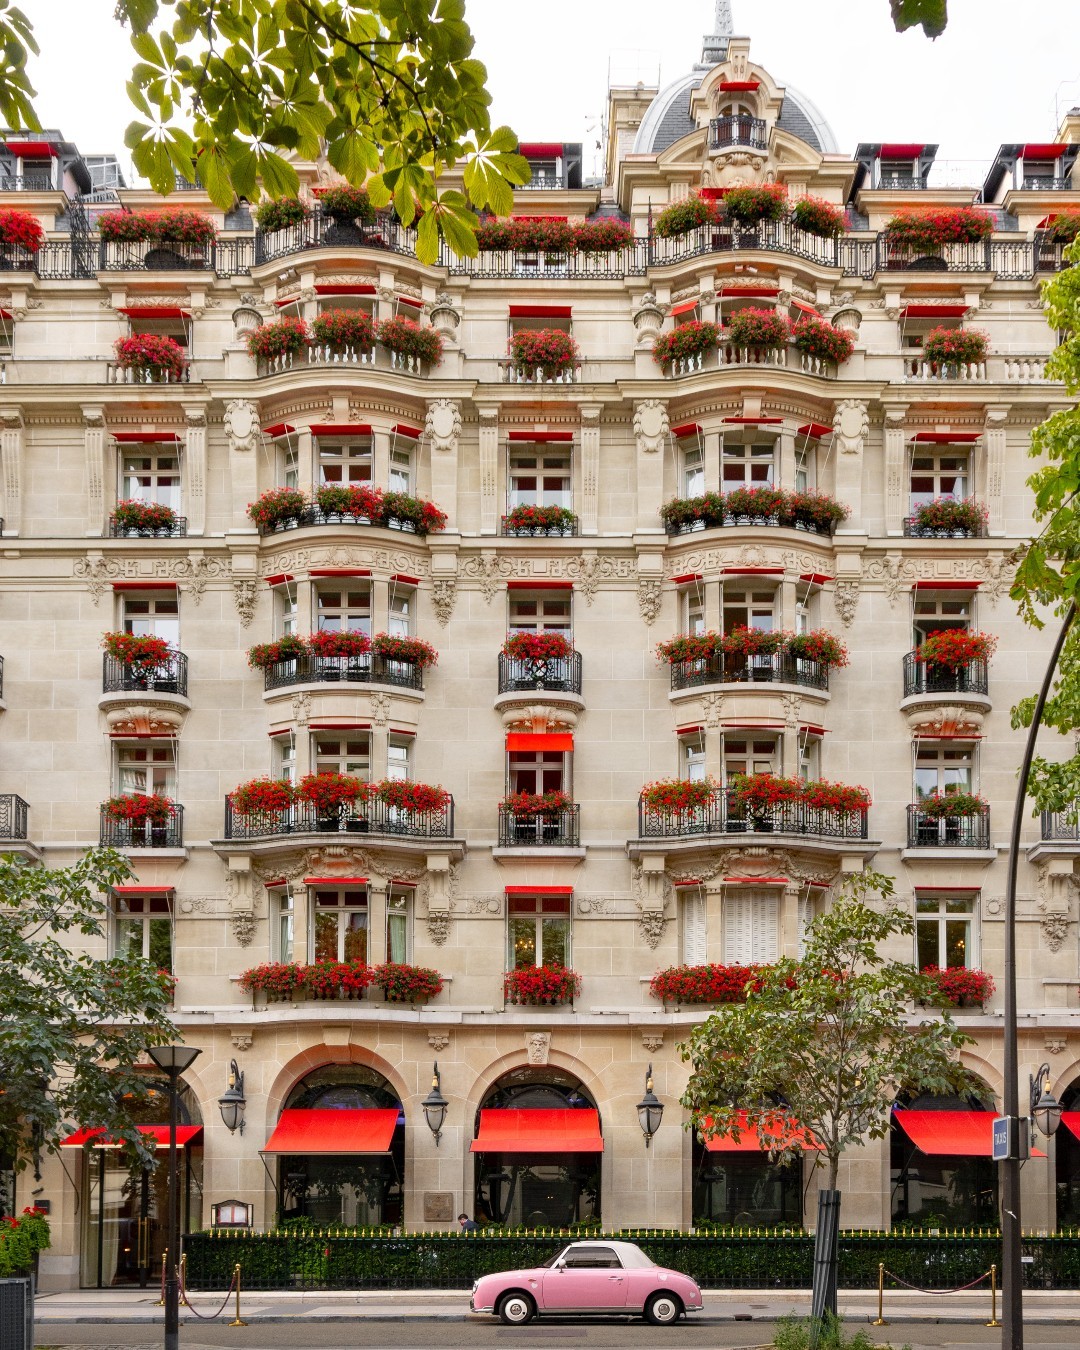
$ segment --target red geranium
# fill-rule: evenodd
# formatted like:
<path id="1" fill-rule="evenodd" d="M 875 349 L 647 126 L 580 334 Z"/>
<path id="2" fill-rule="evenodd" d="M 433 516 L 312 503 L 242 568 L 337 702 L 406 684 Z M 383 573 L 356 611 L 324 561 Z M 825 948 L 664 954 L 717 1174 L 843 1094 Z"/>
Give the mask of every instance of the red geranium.
<path id="1" fill-rule="evenodd" d="M 888 221 L 886 229 L 894 242 L 914 248 L 931 248 L 950 243 L 976 242 L 989 238 L 993 231 L 993 221 L 987 213 L 967 207 L 899 212 Z"/>
<path id="2" fill-rule="evenodd" d="M 444 982 L 440 973 L 434 969 L 400 963 L 387 962 L 374 967 L 372 971 L 373 982 L 384 992 L 387 1002 L 408 1002 L 413 1003 L 437 996 L 442 990 Z"/>
<path id="3" fill-rule="evenodd" d="M 569 1003 L 581 990 L 580 976 L 573 970 L 557 964 L 539 966 L 531 965 L 521 966 L 504 974 L 504 998 L 512 1004 L 557 1005 Z"/>
<path id="4" fill-rule="evenodd" d="M 172 508 L 163 504 L 147 502 L 137 499 L 125 499 L 118 502 L 112 515 L 116 528 L 127 531 L 143 529 L 157 531 L 171 529 L 176 523 L 176 514 Z"/>
<path id="5" fill-rule="evenodd" d="M 373 972 L 364 962 L 319 961 L 300 968 L 299 986 L 307 989 L 310 997 L 317 999 L 331 999 L 343 994 L 349 998 L 359 995 L 372 983 Z"/>
<path id="6" fill-rule="evenodd" d="M 688 1004 L 742 1003 L 763 967 L 755 965 L 745 966 L 736 965 L 708 964 L 695 966 L 675 966 L 656 972 L 650 983 L 650 995 L 665 1002 Z"/>
<path id="7" fill-rule="evenodd" d="M 173 338 L 148 334 L 141 334 L 117 339 L 114 348 L 117 365 L 124 369 L 148 370 L 168 375 L 177 381 L 182 377 L 185 361 L 185 351 Z"/>
<path id="8" fill-rule="evenodd" d="M 953 967 L 941 968 L 931 965 L 922 968 L 922 974 L 932 982 L 936 998 L 951 1005 L 961 1007 L 982 1006 L 995 992 L 995 983 L 989 974 L 980 970 L 963 967 Z"/>
<path id="9" fill-rule="evenodd" d="M 377 327 L 377 339 L 390 350 L 436 367 L 441 362 L 443 351 L 443 340 L 435 329 L 423 326 L 404 316 L 383 320 Z"/>
<path id="10" fill-rule="evenodd" d="M 369 786 L 369 796 L 390 807 L 414 813 L 428 813 L 444 810 L 450 800 L 450 794 L 440 785 L 432 785 L 405 779 L 385 779 Z"/>
<path id="11" fill-rule="evenodd" d="M 826 238 L 839 237 L 846 232 L 846 217 L 843 209 L 823 199 L 807 195 L 796 200 L 792 208 L 792 223 L 798 228 L 815 235 Z"/>
<path id="12" fill-rule="evenodd" d="M 729 655 L 753 656 L 762 655 L 771 655 L 781 650 L 789 637 L 783 630 L 769 630 L 739 626 L 723 636 L 721 646 L 723 652 Z"/>
<path id="13" fill-rule="evenodd" d="M 739 348 L 754 348 L 777 349 L 786 346 L 791 337 L 791 328 L 785 316 L 776 310 L 769 310 L 748 306 L 731 314 L 723 333 L 724 340 Z"/>
<path id="14" fill-rule="evenodd" d="M 762 220 L 778 221 L 783 217 L 787 204 L 787 188 L 781 182 L 758 186 L 752 185 L 730 188 L 725 194 L 723 200 L 724 214 L 743 224 L 752 224 Z"/>
<path id="15" fill-rule="evenodd" d="M 722 790 L 720 785 L 710 777 L 698 780 L 679 779 L 657 780 L 647 784 L 641 789 L 640 802 L 649 810 L 668 815 L 708 808 Z"/>
<path id="16" fill-rule="evenodd" d="M 804 784 L 801 796 L 803 803 L 811 808 L 836 812 L 857 812 L 867 810 L 871 804 L 870 793 L 863 787 L 829 782 L 822 780 L 814 780 Z"/>
<path id="17" fill-rule="evenodd" d="M 294 634 L 288 634 L 277 640 L 269 643 L 257 644 L 248 650 L 247 656 L 249 666 L 254 669 L 265 669 L 282 661 L 295 659 L 305 654 L 307 647 L 302 637 Z"/>
<path id="18" fill-rule="evenodd" d="M 735 804 L 746 808 L 752 815 L 770 810 L 782 804 L 799 800 L 804 789 L 801 780 L 783 777 L 769 773 L 759 773 L 752 775 L 736 775 L 729 785 L 732 798 Z"/>
<path id="19" fill-rule="evenodd" d="M 438 653 L 432 645 L 418 638 L 397 636 L 385 633 L 379 633 L 371 640 L 372 651 L 385 659 L 410 663 L 422 669 L 434 665 L 438 660 Z"/>
<path id="20" fill-rule="evenodd" d="M 501 805 L 515 816 L 554 815 L 571 807 L 573 803 L 568 795 L 563 790 L 552 790 L 541 794 L 525 792 L 511 793 L 502 800 Z"/>
<path id="21" fill-rule="evenodd" d="M 311 804 L 320 816 L 338 815 L 342 809 L 368 797 L 370 793 L 369 785 L 356 776 L 336 773 L 316 773 L 306 775 L 296 787 L 296 800 Z"/>
<path id="22" fill-rule="evenodd" d="M 315 656 L 325 658 L 349 658 L 363 656 L 370 652 L 372 645 L 371 640 L 366 633 L 356 630 L 320 630 L 309 635 L 307 639 L 307 647 Z"/>
<path id="23" fill-rule="evenodd" d="M 509 341 L 508 351 L 516 368 L 529 372 L 540 370 L 544 376 L 549 378 L 562 373 L 571 368 L 580 358 L 579 346 L 570 334 L 560 329 L 541 329 L 537 330 L 521 330 L 513 334 Z"/>
<path id="24" fill-rule="evenodd" d="M 267 360 L 298 354 L 310 341 L 310 332 L 305 320 L 294 317 L 284 317 L 272 323 L 262 325 L 248 332 L 246 340 L 249 354 L 258 359 Z"/>
<path id="25" fill-rule="evenodd" d="M 955 328 L 940 326 L 928 332 L 923 341 L 922 348 L 923 358 L 936 367 L 950 365 L 967 365 L 984 361 L 989 343 L 989 335 L 982 330 Z"/>
<path id="26" fill-rule="evenodd" d="M 384 494 L 380 489 L 362 484 L 323 483 L 316 489 L 315 503 L 324 514 L 347 516 L 376 523 L 384 512 Z"/>
<path id="27" fill-rule="evenodd" d="M 289 780 L 262 777 L 241 784 L 229 794 L 233 810 L 242 815 L 272 814 L 289 810 L 296 798 L 295 790 Z"/>
<path id="28" fill-rule="evenodd" d="M 676 326 L 673 330 L 658 337 L 653 347 L 652 354 L 657 364 L 664 366 L 674 361 L 683 360 L 715 348 L 719 339 L 720 329 L 715 323 L 691 320 Z"/>
<path id="29" fill-rule="evenodd" d="M 102 810 L 106 819 L 137 825 L 149 823 L 156 825 L 164 825 L 168 823 L 174 811 L 174 803 L 169 797 L 158 794 L 132 793 L 110 798 L 103 803 Z"/>
<path id="30" fill-rule="evenodd" d="M 248 505 L 247 512 L 252 522 L 261 528 L 267 528 L 281 522 L 299 517 L 308 506 L 308 500 L 303 492 L 292 488 L 275 488 L 266 492 L 255 502 Z"/>
<path id="31" fill-rule="evenodd" d="M 700 634 L 682 635 L 658 643 L 656 647 L 657 658 L 670 664 L 675 664 L 695 660 L 710 660 L 721 650 L 723 639 L 720 633 L 709 631 Z"/>
<path id="32" fill-rule="evenodd" d="M 33 253 L 39 249 L 45 238 L 43 227 L 37 217 L 26 211 L 11 209 L 0 211 L 0 242 L 22 247 Z"/>
<path id="33" fill-rule="evenodd" d="M 375 322 L 365 310 L 339 308 L 324 311 L 313 320 L 310 330 L 315 342 L 328 347 L 334 352 L 340 352 L 350 348 L 369 352 L 375 345 Z"/>
<path id="34" fill-rule="evenodd" d="M 108 632 L 103 635 L 102 645 L 108 655 L 128 668 L 137 669 L 147 669 L 159 667 L 168 664 L 172 651 L 166 639 L 153 635 L 137 635 L 125 632 Z"/>
<path id="35" fill-rule="evenodd" d="M 916 651 L 916 659 L 930 665 L 947 667 L 955 671 L 971 662 L 988 660 L 994 653 L 998 640 L 996 636 L 964 629 L 946 629 L 932 633 Z"/>
<path id="36" fill-rule="evenodd" d="M 548 632 L 523 632 L 508 635 L 504 641 L 501 651 L 504 656 L 516 660 L 537 662 L 569 658 L 573 651 L 571 644 L 563 634 Z"/>
<path id="37" fill-rule="evenodd" d="M 792 339 L 797 350 L 817 360 L 830 361 L 838 365 L 848 360 L 854 352 L 854 340 L 848 331 L 836 327 L 822 319 L 806 318 L 797 323 L 792 330 Z"/>
<path id="38" fill-rule="evenodd" d="M 272 996 L 279 997 L 287 996 L 294 990 L 303 986 L 304 967 L 296 963 L 270 962 L 245 970 L 239 977 L 240 986 L 248 992 L 262 991 Z"/>

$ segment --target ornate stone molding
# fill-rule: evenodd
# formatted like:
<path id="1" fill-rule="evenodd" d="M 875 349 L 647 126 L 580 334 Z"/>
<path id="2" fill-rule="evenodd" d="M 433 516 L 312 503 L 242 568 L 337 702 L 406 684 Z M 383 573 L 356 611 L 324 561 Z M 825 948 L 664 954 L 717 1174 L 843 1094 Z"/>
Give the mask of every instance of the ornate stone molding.
<path id="1" fill-rule="evenodd" d="M 434 1031 L 429 1031 L 427 1039 L 429 1045 L 434 1051 L 439 1052 L 446 1050 L 450 1043 L 450 1033 L 443 1031 Z"/>
<path id="2" fill-rule="evenodd" d="M 833 604 L 844 628 L 850 627 L 855 617 L 859 596 L 859 581 L 852 579 L 840 579 L 835 582 L 833 593 Z"/>
<path id="3" fill-rule="evenodd" d="M 241 626 L 246 629 L 251 625 L 254 617 L 256 602 L 256 586 L 254 581 L 249 579 L 233 579 L 234 602 Z"/>
<path id="4" fill-rule="evenodd" d="M 664 1044 L 664 1034 L 661 1032 L 655 1032 L 643 1031 L 641 1035 L 642 1045 L 648 1052 L 655 1053 L 662 1049 Z"/>
<path id="5" fill-rule="evenodd" d="M 240 946 L 249 946 L 253 940 L 255 932 L 255 917 L 251 911 L 237 910 L 230 915 L 233 934 Z"/>
<path id="6" fill-rule="evenodd" d="M 638 601 L 640 613 L 646 625 L 651 626 L 659 615 L 662 604 L 662 587 L 659 579 L 641 577 L 638 581 Z"/>
<path id="7" fill-rule="evenodd" d="M 666 442 L 669 432 L 670 423 L 666 403 L 657 399 L 648 399 L 638 402 L 635 406 L 633 421 L 633 429 L 639 453 L 657 453 Z"/>
<path id="8" fill-rule="evenodd" d="M 456 599 L 456 581 L 451 578 L 438 578 L 433 581 L 432 592 L 432 603 L 438 623 L 443 627 L 447 626 L 452 616 Z"/>
<path id="9" fill-rule="evenodd" d="M 840 402 L 835 409 L 833 424 L 837 447 L 840 454 L 858 455 L 862 452 L 865 438 L 869 430 L 869 418 L 868 405 L 860 400 L 848 399 Z"/>
<path id="10" fill-rule="evenodd" d="M 864 562 L 860 579 L 867 584 L 879 584 L 892 605 L 905 596 L 915 582 L 968 580 L 980 582 L 980 594 L 989 598 L 992 606 L 1008 591 L 1015 568 L 1013 561 L 1002 554 L 986 557 L 960 557 L 952 558 L 915 556 L 904 556 L 899 553 L 890 553 Z"/>
<path id="11" fill-rule="evenodd" d="M 445 944 L 449 936 L 452 920 L 450 911 L 436 910 L 429 912 L 426 920 L 429 937 L 434 945 L 441 946 Z"/>
<path id="12" fill-rule="evenodd" d="M 665 927 L 668 921 L 663 911 L 642 909 L 639 915 L 639 924 L 641 935 L 644 941 L 651 949 L 655 950 L 663 939 Z"/>
<path id="13" fill-rule="evenodd" d="M 237 399 L 226 403 L 223 421 L 223 426 L 231 453 L 256 451 L 262 441 L 258 407 L 251 400 Z"/>
<path id="14" fill-rule="evenodd" d="M 983 707 L 969 706 L 959 703 L 947 704 L 928 702 L 906 705 L 903 711 L 912 734 L 930 737 L 957 735 L 980 735 L 983 724 L 984 712 Z"/>
<path id="15" fill-rule="evenodd" d="M 428 403 L 425 424 L 425 434 L 433 451 L 438 452 L 457 452 L 462 425 L 460 404 L 455 401 L 447 399 L 438 399 Z"/>
<path id="16" fill-rule="evenodd" d="M 163 700 L 157 702 L 150 696 L 138 704 L 114 705 L 105 709 L 105 715 L 110 734 L 137 736 L 177 736 L 183 728 L 186 708 Z"/>
<path id="17" fill-rule="evenodd" d="M 254 1040 L 253 1032 L 232 1032 L 230 1035 L 230 1041 L 234 1049 L 241 1052 L 245 1052 L 252 1047 Z"/>
<path id="18" fill-rule="evenodd" d="M 551 1033 L 543 1031 L 526 1032 L 524 1038 L 528 1061 L 529 1065 L 544 1066 L 548 1064 L 551 1040 Z"/>
<path id="19" fill-rule="evenodd" d="M 1040 919 L 1043 940 L 1051 952 L 1057 952 L 1062 946 L 1068 933 L 1069 926 L 1072 922 L 1067 914 L 1057 912 L 1044 914 Z"/>

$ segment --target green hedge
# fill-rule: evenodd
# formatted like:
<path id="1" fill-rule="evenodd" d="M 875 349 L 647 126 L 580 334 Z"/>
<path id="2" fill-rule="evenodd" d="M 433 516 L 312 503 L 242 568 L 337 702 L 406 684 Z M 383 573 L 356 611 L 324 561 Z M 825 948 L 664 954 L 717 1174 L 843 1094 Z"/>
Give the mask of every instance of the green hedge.
<path id="1" fill-rule="evenodd" d="M 538 1265 L 564 1246 L 571 1235 L 554 1231 L 507 1235 L 442 1233 L 391 1236 L 330 1229 L 265 1233 L 218 1231 L 189 1234 L 185 1240 L 188 1283 L 193 1290 L 226 1289 L 236 1264 L 240 1264 L 244 1289 L 370 1289 L 393 1288 L 466 1289 L 482 1274 Z M 789 1230 L 733 1230 L 696 1234 L 650 1230 L 632 1230 L 599 1236 L 634 1240 L 659 1264 L 686 1272 L 705 1288 L 810 1288 L 814 1236 Z M 994 1231 L 973 1229 L 941 1234 L 846 1232 L 839 1238 L 840 1286 L 851 1290 L 876 1288 L 879 1262 L 899 1278 L 923 1289 L 952 1289 L 977 1279 L 1001 1260 L 1001 1236 Z M 1080 1233 L 1073 1231 L 1024 1239 L 1024 1284 L 1030 1288 L 1080 1289 Z"/>

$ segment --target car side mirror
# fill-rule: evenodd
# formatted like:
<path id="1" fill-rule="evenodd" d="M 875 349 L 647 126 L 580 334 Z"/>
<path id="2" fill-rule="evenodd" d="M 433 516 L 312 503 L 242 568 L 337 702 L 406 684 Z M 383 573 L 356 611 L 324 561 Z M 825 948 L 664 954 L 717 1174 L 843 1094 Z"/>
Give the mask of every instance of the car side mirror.
<path id="1" fill-rule="evenodd" d="M 563 1270 L 567 1269 L 567 1263 L 565 1259 L 561 1258 L 556 1261 L 556 1269 Z"/>

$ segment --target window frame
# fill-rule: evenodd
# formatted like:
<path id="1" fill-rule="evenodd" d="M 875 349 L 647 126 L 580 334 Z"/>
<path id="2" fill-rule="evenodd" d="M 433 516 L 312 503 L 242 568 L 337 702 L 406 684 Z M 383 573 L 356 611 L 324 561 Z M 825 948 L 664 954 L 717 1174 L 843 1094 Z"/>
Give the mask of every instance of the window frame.
<path id="1" fill-rule="evenodd" d="M 543 589 L 508 588 L 507 593 L 507 632 L 511 634 L 521 632 L 557 632 L 566 637 L 568 642 L 573 643 L 574 607 L 574 593 L 571 587 Z M 515 607 L 523 603 L 533 603 L 537 605 L 536 622 L 529 626 L 523 626 L 521 622 L 515 622 Z M 549 623 L 543 612 L 544 603 L 565 603 L 567 613 L 565 622 Z"/>
<path id="2" fill-rule="evenodd" d="M 362 632 L 371 636 L 373 619 L 373 586 L 371 578 L 342 577 L 336 581 L 332 578 L 323 578 L 313 582 L 313 618 L 315 631 L 341 632 L 345 631 Z M 336 595 L 343 597 L 339 603 L 323 605 L 323 599 Z M 366 595 L 366 601 L 351 598 Z"/>
<path id="3" fill-rule="evenodd" d="M 375 459 L 374 440 L 372 434 L 362 435 L 318 435 L 314 437 L 317 486 L 325 485 L 344 486 L 374 486 Z M 337 466 L 340 476 L 327 476 L 326 468 Z M 369 471 L 365 474 L 352 474 L 352 467 L 364 468 Z M 357 455 L 349 454 L 353 450 L 362 452 Z"/>
<path id="4" fill-rule="evenodd" d="M 916 888 L 913 901 L 915 931 L 913 937 L 914 957 L 917 970 L 925 969 L 920 953 L 920 929 L 937 928 L 937 960 L 925 964 L 948 968 L 949 935 L 948 924 L 962 924 L 967 930 L 967 939 L 963 942 L 965 958 L 963 969 L 979 969 L 980 914 L 980 892 L 976 889 L 957 891 L 939 890 L 932 888 Z M 948 904 L 967 903 L 967 910 L 949 913 Z M 932 913 L 925 910 L 920 918 L 920 905 L 936 902 L 938 908 Z"/>
<path id="5" fill-rule="evenodd" d="M 172 893 L 165 887 L 157 894 L 127 895 L 111 891 L 109 948 L 112 956 L 117 957 L 134 954 L 158 962 L 158 968 L 172 975 L 175 970 L 176 940 Z M 169 952 L 167 962 L 161 965 L 159 956 L 154 956 L 154 925 L 167 926 Z M 129 926 L 133 932 L 138 925 L 142 930 L 138 953 L 132 953 L 129 945 L 121 942 L 121 925 Z M 126 912 L 121 912 L 120 905 L 128 906 Z"/>
<path id="6" fill-rule="evenodd" d="M 324 960 L 368 962 L 370 956 L 371 918 L 371 896 L 369 887 L 343 885 L 337 886 L 312 885 L 308 888 L 309 898 L 309 952 L 314 963 Z M 319 956 L 319 915 L 333 915 L 336 919 L 335 956 Z M 362 933 L 362 954 L 350 953 L 350 934 Z M 350 924 L 350 916 L 363 914 L 363 924 Z M 320 904 L 320 898 L 332 896 L 336 899 L 332 905 L 326 899 Z"/>
<path id="7" fill-rule="evenodd" d="M 372 776 L 373 733 L 370 728 L 358 727 L 354 729 L 326 730 L 313 729 L 311 733 L 310 752 L 311 772 L 316 773 L 339 773 L 357 777 L 364 781 L 370 781 Z M 362 757 L 361 752 L 347 749 L 351 741 L 363 741 L 366 747 L 366 765 L 360 768 L 349 766 Z M 320 747 L 320 741 L 328 746 L 332 736 L 339 747 L 336 751 Z"/>
<path id="8" fill-rule="evenodd" d="M 155 441 L 151 442 L 117 443 L 118 455 L 118 494 L 121 499 L 132 499 L 168 507 L 179 515 L 183 509 L 183 467 L 180 440 L 168 442 Z M 149 465 L 141 470 L 128 468 L 128 463 L 139 459 L 147 460 Z M 162 460 L 171 460 L 175 468 L 167 471 L 158 463 Z M 167 476 L 173 481 L 165 486 L 158 480 Z M 136 480 L 142 475 L 151 481 L 140 483 Z"/>
<path id="9" fill-rule="evenodd" d="M 574 447 L 572 442 L 510 442 L 508 446 L 506 508 L 508 513 L 517 507 L 530 505 L 556 507 L 573 511 L 574 483 Z M 532 475 L 518 473 L 516 463 L 530 457 L 536 461 Z M 518 477 L 534 477 L 537 485 L 532 490 L 517 488 Z M 549 487 L 546 479 L 557 477 L 564 486 L 557 488 Z M 549 458 L 553 461 L 550 465 L 545 462 Z"/>
<path id="10" fill-rule="evenodd" d="M 178 739 L 155 737 L 128 740 L 120 739 L 113 743 L 113 781 L 117 795 L 166 795 L 175 801 L 178 791 Z M 139 761 L 132 756 L 137 752 L 152 756 L 143 761 L 147 766 L 144 786 L 124 786 L 124 774 L 133 775 L 139 767 Z"/>
<path id="11" fill-rule="evenodd" d="M 545 965 L 545 923 L 562 925 L 563 940 L 557 944 L 562 954 L 561 959 L 551 960 L 550 964 L 561 964 L 568 968 L 572 966 L 572 925 L 573 913 L 572 894 L 548 895 L 538 893 L 534 895 L 513 895 L 507 897 L 506 918 L 506 970 L 513 970 L 533 964 L 540 966 Z M 517 959 L 513 934 L 514 920 L 522 920 L 522 930 L 527 927 L 526 921 L 530 916 L 534 918 L 533 961 Z M 532 910 L 525 909 L 528 904 L 535 906 Z"/>
<path id="12" fill-rule="evenodd" d="M 782 892 L 776 887 L 729 886 L 724 889 L 721 914 L 722 960 L 727 965 L 773 964 L 780 958 Z M 749 939 L 743 938 L 733 928 L 737 920 L 735 912 L 736 905 L 749 905 L 750 927 Z M 762 918 L 755 908 L 767 904 L 772 916 Z M 760 932 L 761 927 L 772 931 Z"/>

